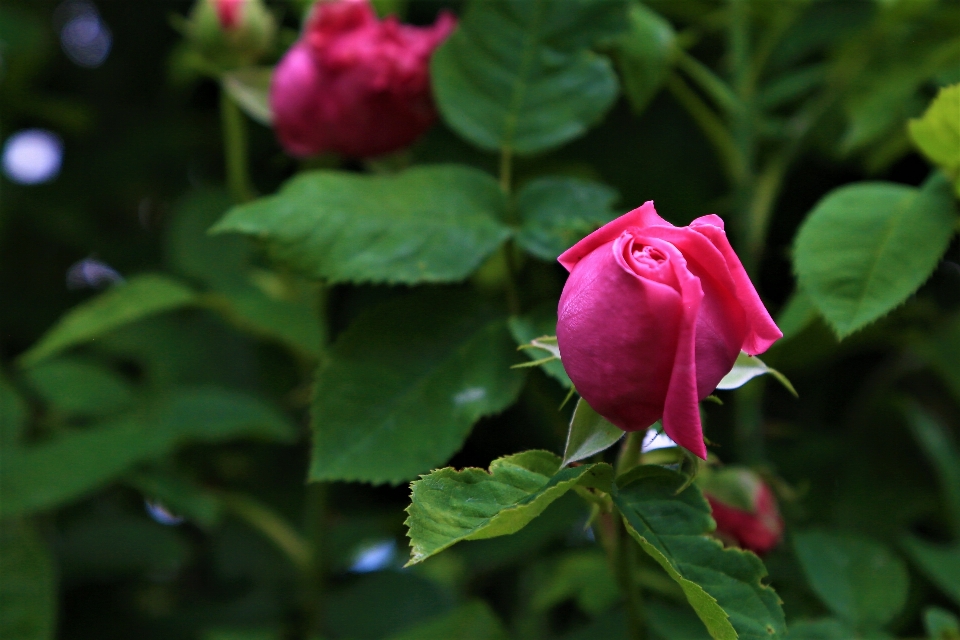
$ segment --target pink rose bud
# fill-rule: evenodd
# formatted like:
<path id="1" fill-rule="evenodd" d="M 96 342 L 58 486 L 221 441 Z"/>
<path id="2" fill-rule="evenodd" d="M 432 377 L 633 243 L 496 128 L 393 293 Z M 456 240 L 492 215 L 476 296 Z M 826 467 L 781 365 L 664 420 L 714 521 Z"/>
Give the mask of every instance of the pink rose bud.
<path id="1" fill-rule="evenodd" d="M 716 215 L 701 216 L 686 227 L 676 227 L 659 217 L 651 200 L 590 234 L 560 256 L 559 261 L 570 273 L 559 302 L 557 337 L 563 365 L 582 398 L 599 413 L 624 431 L 644 430 L 661 418 L 666 435 L 701 458 L 706 458 L 698 402 L 708 396 L 731 369 L 741 349 L 751 355 L 762 353 L 781 336 L 725 235 L 723 221 Z"/>
<path id="2" fill-rule="evenodd" d="M 716 533 L 721 537 L 735 542 L 741 547 L 763 555 L 776 546 L 782 538 L 784 523 L 779 513 L 774 495 L 767 485 L 754 473 L 746 469 L 728 468 L 707 475 L 707 481 L 697 481 L 711 507 L 717 526 Z"/>
<path id="3" fill-rule="evenodd" d="M 431 27 L 418 27 L 400 24 L 394 17 L 379 21 L 367 0 L 341 0 L 317 4 L 302 37 L 285 55 L 275 70 L 270 92 L 270 102 L 277 136 L 286 150 L 294 156 L 308 156 L 330 151 L 353 157 L 367 157 L 385 154 L 409 146 L 435 122 L 437 116 L 430 92 L 429 61 L 433 52 L 455 28 L 455 18 L 444 11 Z"/>
<path id="4" fill-rule="evenodd" d="M 198 0 L 194 6 L 187 24 L 187 35 L 200 54 L 215 66 L 225 70 L 253 64 L 263 57 L 272 47 L 276 29 L 275 21 L 262 0 Z"/>
<path id="5" fill-rule="evenodd" d="M 226 30 L 234 29 L 240 22 L 240 16 L 243 4 L 243 0 L 214 0 L 217 16 L 221 26 Z"/>

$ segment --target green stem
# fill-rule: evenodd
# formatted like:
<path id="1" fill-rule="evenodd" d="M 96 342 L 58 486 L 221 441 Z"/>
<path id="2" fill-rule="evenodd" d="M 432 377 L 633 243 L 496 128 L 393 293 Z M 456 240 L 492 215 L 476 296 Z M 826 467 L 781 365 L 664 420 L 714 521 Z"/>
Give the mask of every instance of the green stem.
<path id="1" fill-rule="evenodd" d="M 521 312 L 520 291 L 518 284 L 519 265 L 517 264 L 514 240 L 510 239 L 501 247 L 506 267 L 506 280 L 505 285 L 507 305 L 510 315 L 517 315 Z M 517 223 L 511 199 L 512 191 L 512 150 L 509 145 L 504 145 L 501 149 L 499 172 L 499 183 L 507 202 L 507 223 Z"/>
<path id="2" fill-rule="evenodd" d="M 630 637 L 634 640 L 646 640 L 646 623 L 641 591 L 635 579 L 636 557 L 636 544 L 631 538 L 621 520 L 619 528 L 617 551 L 617 578 L 626 600 L 626 607 Z"/>
<path id="3" fill-rule="evenodd" d="M 735 434 L 738 457 L 740 462 L 752 466 L 757 466 L 763 464 L 766 456 L 763 429 L 762 403 L 765 387 L 765 377 L 759 377 L 737 390 L 734 397 Z"/>
<path id="4" fill-rule="evenodd" d="M 621 445 L 616 464 L 616 475 L 621 475 L 635 466 L 639 463 L 642 444 L 646 431 L 634 431 L 627 434 Z"/>
<path id="5" fill-rule="evenodd" d="M 310 546 L 303 536 L 279 515 L 258 501 L 248 496 L 232 493 L 221 494 L 224 505 L 231 511 L 261 533 L 278 547 L 304 575 L 310 575 L 313 570 L 313 556 Z"/>
<path id="6" fill-rule="evenodd" d="M 665 86 L 677 101 L 687 112 L 704 134 L 708 141 L 712 144 L 729 181 L 735 184 L 739 182 L 745 170 L 744 161 L 733 137 L 725 124 L 717 115 L 678 74 L 672 74 L 666 81 Z"/>
<path id="7" fill-rule="evenodd" d="M 708 95 L 719 108 L 728 114 L 736 114 L 741 108 L 739 98 L 727 84 L 708 67 L 681 49 L 677 55 L 677 66 L 681 69 L 699 86 L 702 91 Z"/>
<path id="8" fill-rule="evenodd" d="M 512 149 L 506 145 L 501 148 L 501 152 L 499 170 L 499 181 L 502 191 L 509 196 L 512 189 Z"/>
<path id="9" fill-rule="evenodd" d="M 224 147 L 226 179 L 231 196 L 235 202 L 246 202 L 252 200 L 255 196 L 248 173 L 248 147 L 246 123 L 243 114 L 226 90 L 221 89 L 220 103 L 222 132 Z"/>
<path id="10" fill-rule="evenodd" d="M 324 483 L 312 483 L 307 485 L 304 513 L 305 519 L 305 528 L 310 545 L 313 559 L 310 576 L 308 576 L 306 592 L 307 600 L 304 604 L 306 616 L 308 637 L 314 637 L 321 632 L 324 615 L 324 597 L 326 592 L 324 554 L 328 521 L 328 485 Z"/>
<path id="11" fill-rule="evenodd" d="M 771 214 L 785 176 L 790 160 L 787 154 L 781 153 L 770 160 L 757 178 L 745 213 L 746 232 L 741 255 L 744 266 L 749 273 L 755 273 L 762 257 Z"/>

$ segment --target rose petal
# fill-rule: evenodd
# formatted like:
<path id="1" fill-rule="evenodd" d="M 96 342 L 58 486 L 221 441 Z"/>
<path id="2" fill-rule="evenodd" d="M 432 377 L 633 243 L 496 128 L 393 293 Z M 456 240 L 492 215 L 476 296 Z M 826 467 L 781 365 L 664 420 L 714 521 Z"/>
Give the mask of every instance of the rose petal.
<path id="1" fill-rule="evenodd" d="M 735 285 L 738 298 L 746 314 L 748 325 L 748 331 L 744 339 L 741 349 L 751 355 L 757 355 L 767 350 L 776 340 L 780 339 L 783 335 L 764 306 L 754 286 L 729 242 L 724 231 L 723 222 L 715 214 L 698 218 L 691 223 L 690 227 L 710 240 L 723 256 Z"/>
<path id="2" fill-rule="evenodd" d="M 705 236 L 687 227 L 661 226 L 648 227 L 647 233 L 668 241 L 682 253 L 691 272 L 700 279 L 704 296 L 698 319 L 696 333 L 697 353 L 698 397 L 703 399 L 715 390 L 720 381 L 732 368 L 740 351 L 748 330 L 746 315 L 738 295 L 739 291 L 722 254 Z"/>
<path id="3" fill-rule="evenodd" d="M 557 339 L 565 369 L 582 397 L 597 411 L 621 429 L 632 431 L 645 429 L 661 417 L 675 361 L 677 339 L 683 313 L 682 296 L 672 287 L 634 274 L 618 265 L 612 242 L 599 247 L 581 260 L 569 278 L 560 299 L 558 311 Z"/>
<path id="4" fill-rule="evenodd" d="M 658 215 L 654 207 L 654 201 L 647 201 L 641 206 L 623 215 L 590 234 L 559 256 L 558 260 L 569 272 L 582 259 L 600 246 L 613 241 L 629 228 L 637 228 L 641 229 L 653 225 L 660 225 L 673 226 Z"/>
<path id="5" fill-rule="evenodd" d="M 679 250 L 671 246 L 672 253 L 670 261 L 681 288 L 682 310 L 673 367 L 663 410 L 662 424 L 667 435 L 677 443 L 705 460 L 707 453 L 703 439 L 699 408 L 696 347 L 697 320 L 704 295 L 699 278 L 692 274 Z"/>
<path id="6" fill-rule="evenodd" d="M 293 46 L 283 57 L 277 66 L 272 78 L 269 99 L 277 136 L 284 147 L 290 154 L 301 157 L 313 155 L 326 149 L 330 144 L 325 128 L 316 125 L 321 111 L 317 98 L 322 86 L 322 72 L 316 65 L 307 45 L 300 43 Z"/>

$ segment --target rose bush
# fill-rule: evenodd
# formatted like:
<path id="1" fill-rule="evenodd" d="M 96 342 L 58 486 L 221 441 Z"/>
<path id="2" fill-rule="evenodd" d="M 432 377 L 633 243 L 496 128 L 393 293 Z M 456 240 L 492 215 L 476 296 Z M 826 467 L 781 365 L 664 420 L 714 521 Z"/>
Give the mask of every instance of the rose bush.
<path id="1" fill-rule="evenodd" d="M 598 229 L 561 255 L 559 261 L 570 273 L 559 302 L 557 337 L 563 365 L 580 394 L 598 412 L 624 431 L 643 430 L 662 418 L 664 430 L 675 442 L 706 459 L 698 402 L 711 394 L 725 374 L 729 372 L 741 350 L 755 356 L 783 336 L 765 308 L 725 234 L 723 221 L 716 215 L 702 216 L 685 227 L 677 227 L 659 217 L 651 201 Z"/>
<path id="2" fill-rule="evenodd" d="M 453 15 L 443 11 L 431 27 L 402 26 L 393 16 L 379 22 L 367 0 L 344 0 L 317 5 L 302 37 L 285 55 L 276 68 L 270 91 L 270 101 L 276 133 L 282 145 L 293 156 L 308 156 L 330 151 L 353 157 L 377 156 L 404 148 L 413 142 L 433 124 L 437 116 L 431 96 L 428 65 L 431 54 L 455 27 Z"/>
<path id="3" fill-rule="evenodd" d="M 720 537 L 759 554 L 767 553 L 779 543 L 783 535 L 784 523 L 778 509 L 776 499 L 769 487 L 756 473 L 744 468 L 729 467 L 718 471 L 709 471 L 700 475 L 697 482 L 709 502 L 716 525 L 716 534 Z"/>

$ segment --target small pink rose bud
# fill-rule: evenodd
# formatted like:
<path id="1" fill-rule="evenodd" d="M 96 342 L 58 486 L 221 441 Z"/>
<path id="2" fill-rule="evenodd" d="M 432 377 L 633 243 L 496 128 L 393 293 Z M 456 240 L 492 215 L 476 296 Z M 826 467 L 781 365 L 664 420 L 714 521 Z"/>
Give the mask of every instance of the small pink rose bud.
<path id="1" fill-rule="evenodd" d="M 712 514 L 717 526 L 716 533 L 722 538 L 735 542 L 739 546 L 762 555 L 775 547 L 781 540 L 784 528 L 784 524 L 777 507 L 775 497 L 767 485 L 751 470 L 740 468 L 728 467 L 717 471 L 708 471 L 697 477 L 697 482 L 711 506 Z"/>
<path id="2" fill-rule="evenodd" d="M 559 301 L 557 335 L 563 366 L 583 399 L 602 416 L 624 431 L 642 431 L 661 418 L 664 431 L 673 441 L 700 457 L 706 459 L 698 402 L 709 396 L 732 367 L 741 350 L 753 355 L 761 353 L 782 335 L 765 308 L 725 234 L 723 221 L 715 215 L 702 216 L 686 227 L 677 227 L 659 217 L 651 201 L 598 229 L 561 255 L 558 260 L 570 273 Z"/>
<path id="3" fill-rule="evenodd" d="M 240 18 L 243 5 L 243 0 L 214 0 L 214 4 L 221 27 L 226 30 L 231 30 L 237 27 L 240 23 Z"/>
<path id="4" fill-rule="evenodd" d="M 262 0 L 198 0 L 190 14 L 187 34 L 194 45 L 205 58 L 221 68 L 228 69 L 256 63 L 272 46 L 276 30 L 275 22 Z"/>
<path id="5" fill-rule="evenodd" d="M 401 24 L 392 16 L 380 22 L 367 0 L 340 0 L 317 4 L 301 38 L 285 55 L 275 70 L 270 91 L 270 101 L 276 133 L 281 143 L 290 154 L 303 157 L 325 152 L 334 152 L 353 157 L 369 157 L 389 153 L 409 146 L 436 121 L 436 112 L 430 92 L 429 61 L 433 52 L 455 28 L 455 18 L 444 11 L 431 27 L 418 27 Z"/>

